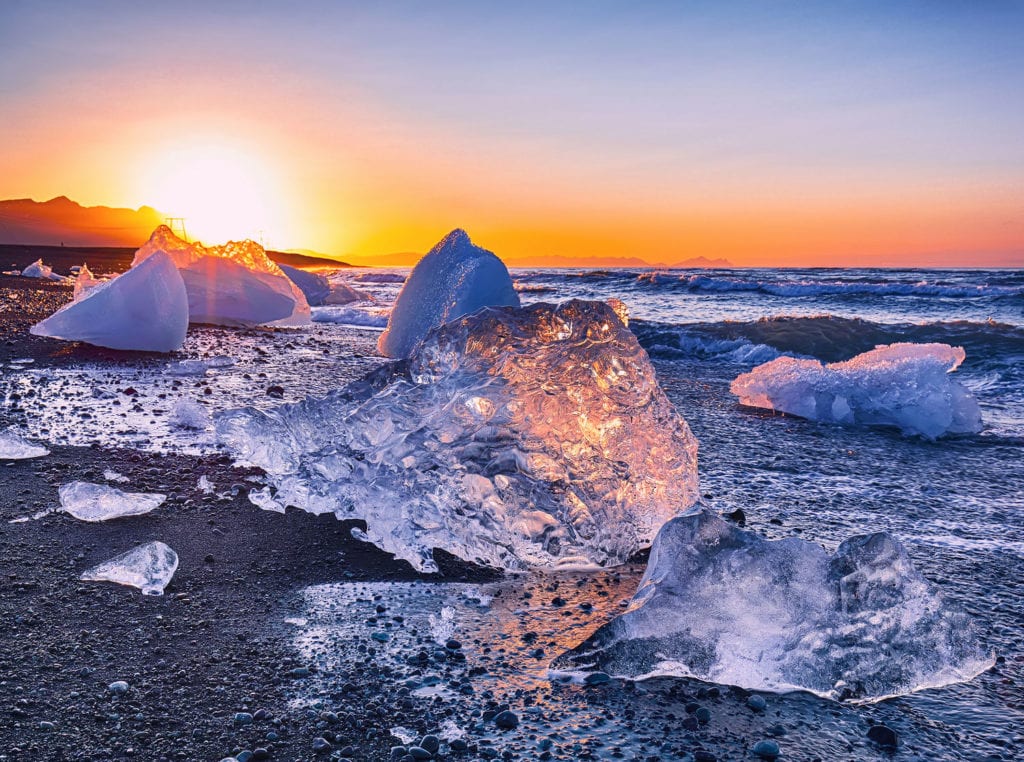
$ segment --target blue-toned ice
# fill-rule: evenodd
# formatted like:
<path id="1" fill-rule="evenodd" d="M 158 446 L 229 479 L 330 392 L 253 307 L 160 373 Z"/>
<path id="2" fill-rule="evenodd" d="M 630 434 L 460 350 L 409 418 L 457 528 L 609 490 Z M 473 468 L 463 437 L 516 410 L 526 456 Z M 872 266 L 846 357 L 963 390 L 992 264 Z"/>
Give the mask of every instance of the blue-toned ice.
<path id="1" fill-rule="evenodd" d="M 781 692 L 804 690 L 836 700 L 870 701 L 970 679 L 991 666 L 993 658 L 981 647 L 979 634 L 970 616 L 944 601 L 929 582 L 915 570 L 901 544 L 886 532 L 848 538 L 831 556 L 819 545 L 793 537 L 772 542 L 703 511 L 672 519 L 661 530 L 653 545 L 647 570 L 627 610 L 573 650 L 558 657 L 552 665 L 556 671 L 602 671 L 617 677 L 640 679 L 661 676 L 690 677 L 757 690 Z"/>
<path id="2" fill-rule="evenodd" d="M 509 569 L 620 564 L 651 542 L 660 525 L 697 500 L 696 441 L 657 383 L 649 358 L 610 305 L 600 302 L 571 301 L 560 305 L 537 304 L 522 308 L 484 309 L 432 331 L 407 361 L 392 364 L 343 390 L 268 411 L 246 408 L 217 416 L 218 437 L 237 458 L 267 471 L 277 504 L 367 521 L 366 538 L 421 570 L 435 570 L 432 548 L 441 548 L 464 559 Z"/>

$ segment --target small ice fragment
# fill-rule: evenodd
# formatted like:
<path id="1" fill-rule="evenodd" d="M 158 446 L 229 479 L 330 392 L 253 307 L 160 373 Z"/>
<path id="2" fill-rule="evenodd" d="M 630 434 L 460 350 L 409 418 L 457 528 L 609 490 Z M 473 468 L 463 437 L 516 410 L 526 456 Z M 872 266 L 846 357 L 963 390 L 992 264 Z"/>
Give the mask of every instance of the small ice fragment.
<path id="1" fill-rule="evenodd" d="M 278 265 L 286 276 L 301 290 L 310 306 L 318 306 L 324 304 L 331 291 L 330 285 L 326 278 L 322 275 L 283 264 Z"/>
<path id="2" fill-rule="evenodd" d="M 175 428 L 201 431 L 212 425 L 212 419 L 209 413 L 203 405 L 191 400 L 183 399 L 176 402 L 171 411 L 168 419 L 171 426 Z"/>
<path id="3" fill-rule="evenodd" d="M 366 532 L 358 527 L 352 527 L 350 531 L 351 537 L 356 540 L 361 542 L 372 543 L 371 539 Z"/>
<path id="4" fill-rule="evenodd" d="M 464 230 L 458 229 L 451 232 L 417 263 L 397 298 L 385 331 L 378 341 L 378 349 L 388 357 L 407 358 L 415 347 L 431 329 L 474 312 L 483 307 L 520 306 L 520 301 L 505 264 L 494 253 L 474 245 Z"/>
<path id="5" fill-rule="evenodd" d="M 63 511 L 80 520 L 90 522 L 99 522 L 117 518 L 147 514 L 166 501 L 166 496 L 158 493 L 127 493 L 109 486 L 78 481 L 60 486 L 59 495 Z"/>
<path id="6" fill-rule="evenodd" d="M 188 359 L 169 363 L 165 369 L 165 374 L 173 376 L 201 376 L 205 375 L 209 367 L 207 363 L 202 360 L 194 359 Z"/>
<path id="7" fill-rule="evenodd" d="M 178 555 L 167 545 L 157 540 L 137 547 L 96 566 L 84 572 L 80 577 L 81 581 L 106 581 L 138 588 L 146 595 L 161 595 L 173 576 L 178 565 Z"/>
<path id="8" fill-rule="evenodd" d="M 198 481 L 197 489 L 205 494 L 211 494 L 215 491 L 215 487 L 204 473 Z"/>
<path id="9" fill-rule="evenodd" d="M 29 329 L 33 335 L 87 343 L 111 349 L 168 352 L 179 349 L 184 342 L 189 318 L 187 297 L 184 282 L 169 257 L 160 251 L 146 261 L 135 265 L 126 272 L 109 281 L 91 287 L 76 299 Z"/>
<path id="10" fill-rule="evenodd" d="M 844 362 L 825 364 L 813 359 L 777 358 L 737 377 L 729 387 L 743 405 L 771 409 L 813 420 L 849 424 L 895 426 L 907 435 L 934 439 L 949 434 L 977 433 L 983 428 L 979 405 L 968 390 L 948 376 L 965 360 L 963 348 L 936 343 L 928 344 L 896 343 L 877 347 Z"/>
<path id="11" fill-rule="evenodd" d="M 435 642 L 445 644 L 454 634 L 456 629 L 455 618 L 455 609 L 449 606 L 444 606 L 436 616 L 433 613 L 428 615 L 429 624 L 431 635 Z"/>
<path id="12" fill-rule="evenodd" d="M 401 741 L 402 744 L 409 744 L 419 737 L 417 733 L 401 726 L 397 726 L 390 729 L 390 734 L 395 738 Z"/>
<path id="13" fill-rule="evenodd" d="M 451 719 L 446 719 L 441 724 L 439 730 L 439 735 L 444 741 L 449 742 L 465 737 L 465 731 Z"/>
<path id="14" fill-rule="evenodd" d="M 50 451 L 44 447 L 33 444 L 20 435 L 15 429 L 9 428 L 0 432 L 0 460 L 19 460 L 48 456 Z"/>
<path id="15" fill-rule="evenodd" d="M 53 272 L 51 267 L 44 265 L 40 258 L 21 271 L 20 276 L 60 282 L 67 280 L 67 278 Z"/>
<path id="16" fill-rule="evenodd" d="M 268 486 L 258 490 L 249 490 L 248 497 L 251 503 L 263 510 L 281 513 L 286 513 L 285 506 L 276 500 L 271 494 L 271 488 Z"/>
<path id="17" fill-rule="evenodd" d="M 119 483 L 129 483 L 129 478 L 119 473 L 109 469 L 105 469 L 103 473 L 104 478 L 108 481 Z"/>
<path id="18" fill-rule="evenodd" d="M 217 355 L 209 358 L 205 361 L 208 368 L 218 369 L 230 367 L 235 364 L 235 360 L 229 356 L 223 355 Z"/>
<path id="19" fill-rule="evenodd" d="M 74 290 L 73 299 L 77 301 L 84 297 L 89 290 L 100 285 L 106 281 L 94 277 L 87 265 L 83 264 L 78 270 L 74 283 Z"/>
<path id="20" fill-rule="evenodd" d="M 871 701 L 970 679 L 992 665 L 973 620 L 962 610 L 945 602 L 932 585 L 916 571 L 901 544 L 885 532 L 847 538 L 831 556 L 818 544 L 792 537 L 773 542 L 725 521 L 707 510 L 675 518 L 664 525 L 654 543 L 645 575 L 627 609 L 580 645 L 554 660 L 552 670 L 571 672 L 603 671 L 615 677 L 639 679 L 661 676 L 683 676 L 750 689 L 780 692 L 804 690 L 835 700 Z"/>

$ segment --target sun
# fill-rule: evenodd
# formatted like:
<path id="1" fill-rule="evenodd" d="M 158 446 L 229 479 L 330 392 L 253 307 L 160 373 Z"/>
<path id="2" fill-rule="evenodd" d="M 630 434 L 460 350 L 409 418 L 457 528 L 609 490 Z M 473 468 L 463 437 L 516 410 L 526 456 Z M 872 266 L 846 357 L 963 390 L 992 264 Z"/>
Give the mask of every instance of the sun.
<path id="1" fill-rule="evenodd" d="M 146 203 L 170 217 L 183 218 L 189 238 L 211 244 L 248 238 L 261 242 L 267 247 L 287 245 L 291 237 L 286 193 L 270 162 L 251 147 L 232 140 L 213 138 L 193 138 L 173 143 L 148 153 L 140 179 L 141 193 Z"/>

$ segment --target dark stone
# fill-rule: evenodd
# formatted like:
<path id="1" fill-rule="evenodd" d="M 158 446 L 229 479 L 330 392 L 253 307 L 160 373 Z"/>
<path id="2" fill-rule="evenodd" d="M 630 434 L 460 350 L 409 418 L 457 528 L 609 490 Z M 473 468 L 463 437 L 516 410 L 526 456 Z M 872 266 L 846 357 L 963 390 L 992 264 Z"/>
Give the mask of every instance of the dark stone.
<path id="1" fill-rule="evenodd" d="M 898 735 L 896 731 L 883 724 L 877 724 L 868 729 L 867 736 L 869 740 L 881 747 L 889 749 L 894 749 L 898 747 L 899 741 Z"/>

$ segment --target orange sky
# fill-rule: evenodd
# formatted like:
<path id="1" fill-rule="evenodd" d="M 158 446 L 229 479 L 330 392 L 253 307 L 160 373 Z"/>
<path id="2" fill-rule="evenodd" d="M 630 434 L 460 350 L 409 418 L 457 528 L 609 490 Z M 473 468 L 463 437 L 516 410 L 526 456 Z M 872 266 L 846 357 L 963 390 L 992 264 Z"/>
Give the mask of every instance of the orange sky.
<path id="1" fill-rule="evenodd" d="M 726 257 L 737 265 L 1024 265 L 1024 154 L 1013 126 L 1024 125 L 1020 80 L 970 89 L 975 77 L 995 79 L 1005 62 L 987 26 L 975 31 L 989 46 L 969 45 L 970 25 L 952 49 L 938 31 L 926 39 L 896 25 L 890 39 L 839 38 L 830 45 L 760 49 L 747 38 L 744 60 L 716 59 L 721 50 L 648 53 L 645 43 L 661 34 L 657 18 L 622 29 L 622 18 L 595 18 L 563 52 L 548 41 L 517 36 L 516 24 L 486 45 L 463 38 L 435 43 L 410 19 L 379 18 L 368 11 L 333 17 L 327 33 L 303 15 L 234 18 L 191 9 L 147 46 L 144 25 L 169 21 L 137 12 L 102 20 L 25 14 L 0 42 L 14 45 L 9 73 L 0 79 L 0 198 L 68 196 L 85 205 L 149 206 L 187 218 L 191 233 L 209 240 L 262 236 L 268 247 L 313 249 L 339 256 L 426 250 L 452 227 L 464 227 L 479 242 L 508 259 L 537 255 L 638 257 L 667 263 L 695 256 Z M 691 49 L 718 19 L 670 16 L 664 20 Z M 629 49 L 609 62 L 608 32 Z M 300 41 L 267 40 L 284 24 Z M 462 21 L 479 34 L 484 17 Z M 969 55 L 980 71 L 960 71 Z M 720 31 L 738 34 L 723 18 Z M 927 72 L 940 65 L 941 83 Z"/>

